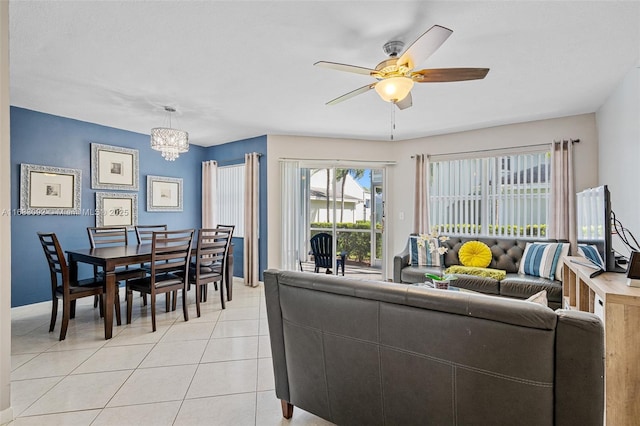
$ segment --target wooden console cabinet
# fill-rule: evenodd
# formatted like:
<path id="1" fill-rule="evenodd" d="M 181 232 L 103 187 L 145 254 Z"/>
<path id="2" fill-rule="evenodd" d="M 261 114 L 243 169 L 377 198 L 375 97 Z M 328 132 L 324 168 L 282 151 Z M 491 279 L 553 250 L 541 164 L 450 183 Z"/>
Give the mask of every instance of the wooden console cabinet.
<path id="1" fill-rule="evenodd" d="M 566 257 L 564 261 L 563 284 L 563 308 L 592 312 L 598 309 L 601 300 L 605 333 L 605 415 L 606 425 L 617 426 L 640 424 L 640 288 L 626 286 L 626 275 L 619 273 L 605 273 L 593 278 L 589 278 L 594 269 L 572 262 L 573 260 L 584 263 L 589 261 L 581 257 Z"/>

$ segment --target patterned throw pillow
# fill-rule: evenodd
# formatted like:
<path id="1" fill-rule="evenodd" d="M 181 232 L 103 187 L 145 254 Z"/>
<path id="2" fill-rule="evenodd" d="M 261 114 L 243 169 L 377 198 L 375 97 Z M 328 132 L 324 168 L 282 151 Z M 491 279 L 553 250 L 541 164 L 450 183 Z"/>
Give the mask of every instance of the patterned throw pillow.
<path id="1" fill-rule="evenodd" d="M 433 239 L 425 240 L 418 236 L 411 236 L 409 239 L 409 263 L 413 266 L 440 266 L 440 257 L 437 251 L 438 243 L 438 239 Z M 430 244 L 434 245 L 435 249 L 434 251 L 430 251 Z"/>
<path id="2" fill-rule="evenodd" d="M 569 250 L 569 243 L 537 243 L 527 243 L 525 249 L 524 253 L 519 266 L 519 273 L 546 278 L 552 280 L 562 280 L 563 257 L 567 255 Z"/>
<path id="3" fill-rule="evenodd" d="M 594 245 L 582 244 L 578 244 L 578 253 L 582 256 L 588 259 L 601 269 L 605 269 L 604 262 L 597 248 L 598 247 Z"/>
<path id="4" fill-rule="evenodd" d="M 491 249 L 485 244 L 479 241 L 469 241 L 464 243 L 459 250 L 458 255 L 459 259 L 463 266 L 485 268 L 491 263 L 492 257 Z"/>

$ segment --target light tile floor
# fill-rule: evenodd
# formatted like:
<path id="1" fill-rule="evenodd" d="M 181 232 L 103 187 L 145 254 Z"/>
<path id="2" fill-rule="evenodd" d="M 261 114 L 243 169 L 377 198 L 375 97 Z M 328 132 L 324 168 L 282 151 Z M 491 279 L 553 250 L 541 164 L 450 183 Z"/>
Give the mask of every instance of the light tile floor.
<path id="1" fill-rule="evenodd" d="M 150 306 L 145 307 L 135 298 L 132 325 L 114 326 L 114 338 L 104 341 L 103 324 L 90 298 L 78 301 L 76 316 L 70 323 L 66 339 L 62 342 L 58 341 L 61 311 L 53 334 L 48 332 L 51 302 L 12 309 L 12 364 L 11 393 L 15 419 L 11 426 L 37 425 L 264 425 L 331 425 L 325 421 L 296 407 L 291 421 L 282 418 L 279 400 L 275 396 L 274 383 L 263 287 L 249 288 L 236 280 L 232 299 L 222 311 L 218 293 L 211 288 L 207 302 L 201 305 L 202 315 L 197 319 L 193 291 L 189 295 L 189 322 L 183 320 L 180 298 L 177 311 L 165 313 L 162 295 L 157 312 L 157 332 L 151 332 Z M 127 305 L 123 301 L 122 308 L 123 314 Z"/>

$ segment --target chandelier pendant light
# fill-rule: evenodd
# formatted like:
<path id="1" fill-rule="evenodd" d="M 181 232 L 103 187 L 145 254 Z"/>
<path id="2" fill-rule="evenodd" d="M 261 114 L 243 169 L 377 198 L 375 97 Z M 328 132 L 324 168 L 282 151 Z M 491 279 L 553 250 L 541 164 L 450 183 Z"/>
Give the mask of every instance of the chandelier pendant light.
<path id="1" fill-rule="evenodd" d="M 177 110 L 175 108 L 168 106 L 163 106 L 169 117 L 169 127 L 162 127 L 152 128 L 150 137 L 151 147 L 153 149 L 161 152 L 163 158 L 168 161 L 174 161 L 178 158 L 180 154 L 188 152 L 189 148 L 188 136 L 188 132 L 172 128 L 171 125 L 171 114 Z"/>

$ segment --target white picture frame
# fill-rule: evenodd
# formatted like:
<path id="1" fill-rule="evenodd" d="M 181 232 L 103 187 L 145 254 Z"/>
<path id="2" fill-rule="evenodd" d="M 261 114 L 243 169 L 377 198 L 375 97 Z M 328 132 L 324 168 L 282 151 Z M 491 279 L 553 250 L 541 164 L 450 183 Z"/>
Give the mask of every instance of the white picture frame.
<path id="1" fill-rule="evenodd" d="M 26 215 L 79 215 L 81 211 L 81 170 L 75 169 L 22 163 L 21 167 L 20 188 L 20 213 Z"/>
<path id="2" fill-rule="evenodd" d="M 139 157 L 138 150 L 95 143 L 91 143 L 91 188 L 105 190 L 126 190 L 137 191 L 139 188 Z"/>
<path id="3" fill-rule="evenodd" d="M 130 228 L 137 225 L 138 219 L 138 208 L 137 210 L 138 200 L 137 193 L 122 193 L 96 192 L 96 227 L 111 226 L 123 226 Z"/>
<path id="4" fill-rule="evenodd" d="M 183 178 L 178 178 L 157 176 L 147 175 L 147 211 L 154 211 L 177 212 L 183 211 Z"/>

